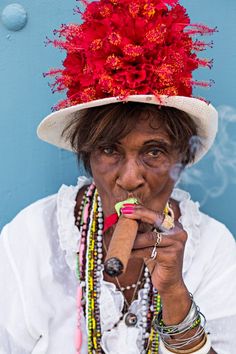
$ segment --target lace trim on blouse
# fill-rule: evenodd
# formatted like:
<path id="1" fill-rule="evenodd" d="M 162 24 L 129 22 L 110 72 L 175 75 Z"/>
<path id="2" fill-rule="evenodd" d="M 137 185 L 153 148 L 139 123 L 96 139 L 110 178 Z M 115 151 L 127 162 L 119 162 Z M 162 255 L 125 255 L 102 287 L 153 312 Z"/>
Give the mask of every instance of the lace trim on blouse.
<path id="1" fill-rule="evenodd" d="M 92 180 L 83 176 L 78 178 L 78 182 L 76 186 L 70 186 L 62 185 L 58 193 L 57 198 L 57 212 L 58 230 L 60 246 L 63 251 L 65 251 L 65 258 L 67 263 L 70 268 L 75 271 L 76 267 L 76 254 L 78 249 L 81 236 L 76 225 L 75 224 L 74 211 L 76 203 L 76 197 L 78 192 L 83 186 L 92 182 Z"/>

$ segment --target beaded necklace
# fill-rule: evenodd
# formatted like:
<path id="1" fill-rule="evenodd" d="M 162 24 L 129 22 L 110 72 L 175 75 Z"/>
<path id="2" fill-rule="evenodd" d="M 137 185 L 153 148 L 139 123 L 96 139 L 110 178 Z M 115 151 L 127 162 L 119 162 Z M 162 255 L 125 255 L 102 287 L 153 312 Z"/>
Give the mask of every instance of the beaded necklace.
<path id="1" fill-rule="evenodd" d="M 86 320 L 87 331 L 88 337 L 88 354 L 100 354 L 104 353 L 101 347 L 101 332 L 100 317 L 99 302 L 101 286 L 103 250 L 103 214 L 101 201 L 95 186 L 93 182 L 87 189 L 84 194 L 78 214 L 76 222 L 81 234 L 81 239 L 77 255 L 77 266 L 76 272 L 79 282 L 77 293 L 77 316 L 76 347 L 77 354 L 81 354 L 82 342 L 81 318 L 82 312 Z M 158 354 L 159 340 L 157 332 L 153 329 L 151 324 L 154 315 L 158 314 L 161 308 L 161 304 L 160 297 L 156 290 L 151 285 L 150 276 L 146 267 L 144 268 L 144 279 L 143 296 L 141 301 L 142 305 L 142 348 L 141 353 L 154 354 Z M 129 316 L 128 312 L 125 316 Z"/>

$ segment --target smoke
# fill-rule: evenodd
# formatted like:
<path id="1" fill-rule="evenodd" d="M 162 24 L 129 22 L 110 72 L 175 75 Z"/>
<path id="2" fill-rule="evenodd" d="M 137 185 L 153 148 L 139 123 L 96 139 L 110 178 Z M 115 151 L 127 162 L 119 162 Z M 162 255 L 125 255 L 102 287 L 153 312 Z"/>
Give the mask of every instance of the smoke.
<path id="1" fill-rule="evenodd" d="M 214 144 L 210 151 L 204 159 L 195 166 L 193 166 L 184 170 L 178 183 L 181 188 L 187 189 L 197 189 L 200 203 L 202 205 L 210 198 L 216 198 L 222 195 L 225 191 L 228 185 L 232 183 L 236 183 L 236 139 L 233 137 L 236 136 L 236 109 L 230 106 L 223 105 L 218 107 L 219 117 L 219 130 Z M 199 138 L 193 137 L 190 142 L 192 151 L 198 148 Z M 178 180 L 176 172 L 173 177 L 174 180 Z M 179 166 L 175 169 L 179 171 Z"/>

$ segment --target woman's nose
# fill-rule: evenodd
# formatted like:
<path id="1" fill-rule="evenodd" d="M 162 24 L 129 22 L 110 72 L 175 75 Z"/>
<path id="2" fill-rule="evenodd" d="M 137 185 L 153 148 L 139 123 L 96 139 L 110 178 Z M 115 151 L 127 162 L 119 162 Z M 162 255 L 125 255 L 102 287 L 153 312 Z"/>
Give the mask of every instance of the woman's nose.
<path id="1" fill-rule="evenodd" d="M 125 191 L 129 192 L 133 192 L 135 191 L 144 185 L 144 177 L 142 171 L 142 166 L 134 159 L 128 159 L 119 167 L 118 177 L 116 181 L 117 185 Z"/>

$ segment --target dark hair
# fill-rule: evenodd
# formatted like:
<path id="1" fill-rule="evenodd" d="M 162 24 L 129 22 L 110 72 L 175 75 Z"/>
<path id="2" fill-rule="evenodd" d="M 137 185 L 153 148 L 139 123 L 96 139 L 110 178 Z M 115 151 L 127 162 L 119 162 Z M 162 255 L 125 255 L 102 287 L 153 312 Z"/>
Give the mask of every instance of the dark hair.
<path id="1" fill-rule="evenodd" d="M 87 171 L 91 174 L 90 163 L 90 156 L 92 151 L 99 146 L 115 142 L 121 139 L 130 133 L 140 119 L 150 119 L 150 126 L 155 129 L 164 128 L 168 135 L 174 149 L 178 151 L 183 156 L 182 163 L 184 166 L 190 163 L 194 160 L 196 149 L 192 150 L 189 142 L 193 136 L 197 136 L 197 126 L 191 117 L 184 112 L 174 108 L 143 103 L 130 102 L 124 103 L 119 102 L 98 107 L 91 108 L 76 112 L 72 121 L 67 125 L 62 134 L 70 143 L 72 147 L 78 154 L 78 161 L 82 160 Z"/>

